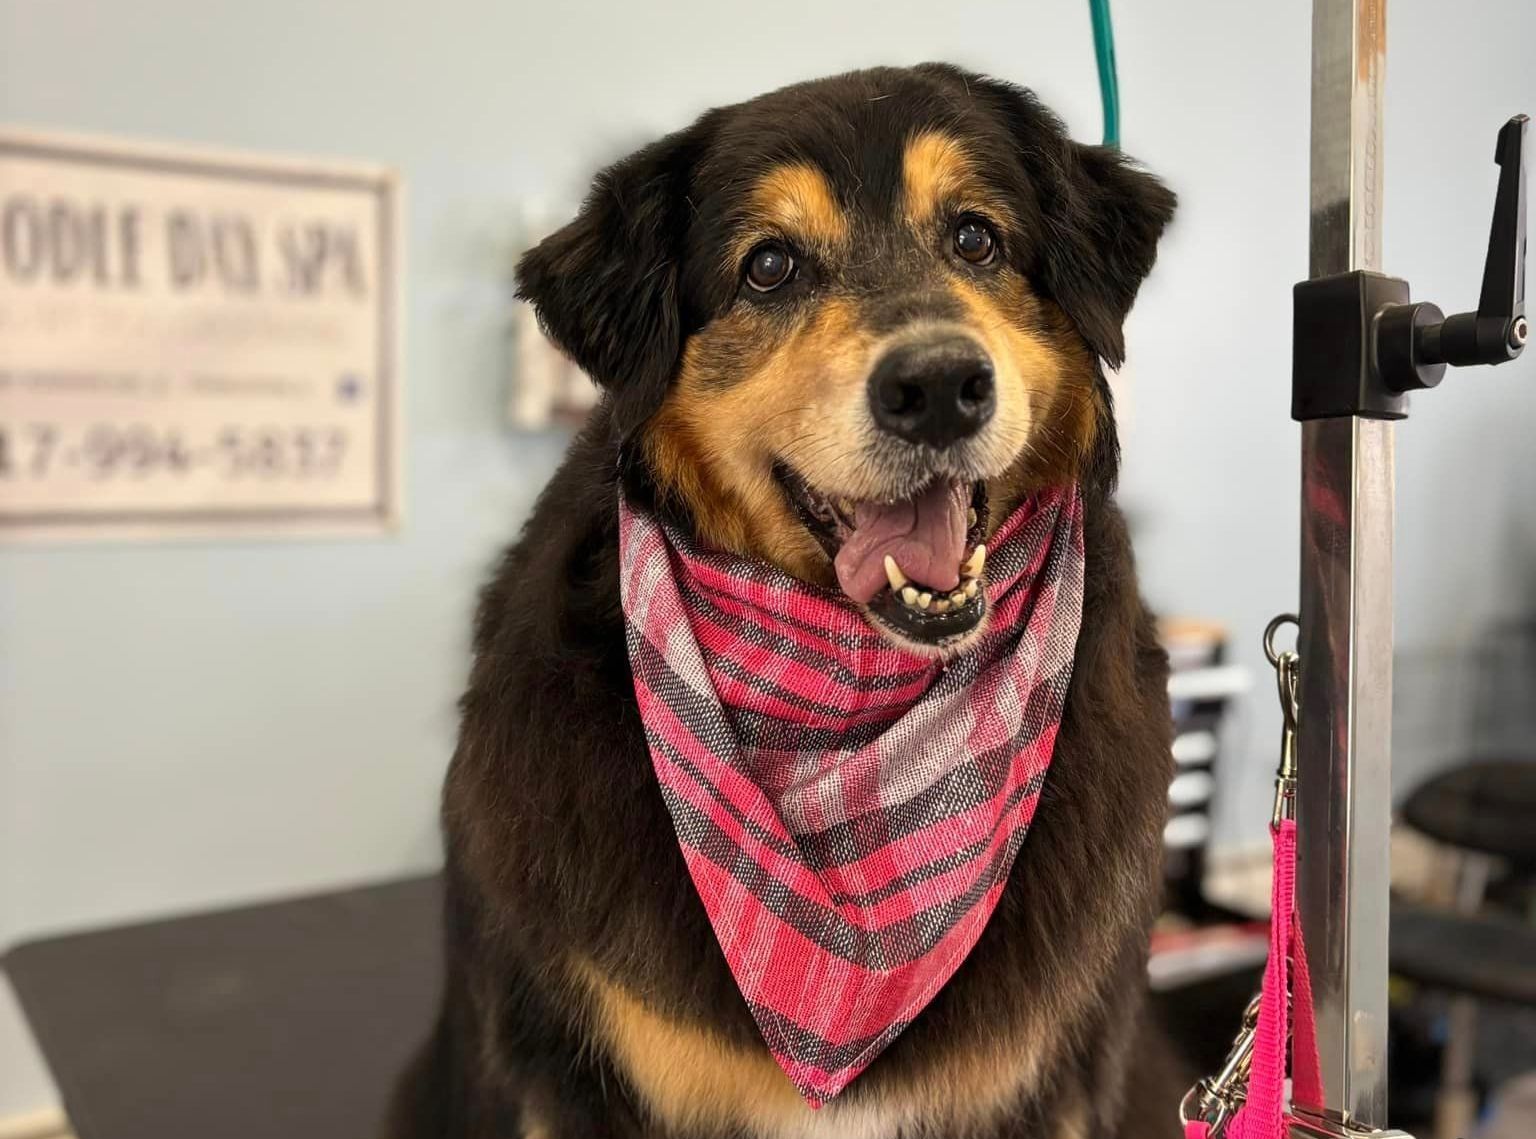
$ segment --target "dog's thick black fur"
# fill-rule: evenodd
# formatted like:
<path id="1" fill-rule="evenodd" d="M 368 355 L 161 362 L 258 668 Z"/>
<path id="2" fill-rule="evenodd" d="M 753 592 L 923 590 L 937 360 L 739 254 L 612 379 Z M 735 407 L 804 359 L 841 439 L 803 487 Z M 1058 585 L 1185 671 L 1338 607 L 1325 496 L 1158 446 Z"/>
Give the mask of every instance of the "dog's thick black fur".
<path id="1" fill-rule="evenodd" d="M 716 1122 L 681 1123 L 656 1110 L 598 1028 L 591 993 L 571 971 L 576 959 L 661 1019 L 719 1042 L 722 1056 L 766 1052 L 697 898 L 655 779 L 633 694 L 618 585 L 617 496 L 652 494 L 637 435 L 665 397 L 686 342 L 731 299 L 715 270 L 733 184 L 763 156 L 873 146 L 927 118 L 977 136 L 1039 240 L 1026 253 L 1031 281 L 1063 310 L 1097 356 L 1116 362 L 1124 352 L 1120 328 L 1172 209 L 1172 195 L 1112 153 L 1069 143 L 1057 122 L 1024 92 L 947 66 L 841 76 L 715 113 L 607 171 L 579 219 L 524 260 L 520 280 L 554 337 L 608 390 L 480 600 L 460 741 L 445 788 L 447 977 L 440 1022 L 398 1090 L 389 1133 L 397 1139 L 571 1139 L 600 1136 L 784 1136 L 1173 1137 L 1178 1093 L 1167 1049 L 1145 1023 L 1145 951 L 1160 892 L 1160 837 L 1171 768 L 1165 658 L 1137 592 L 1126 529 L 1112 501 L 1118 454 L 1105 392 L 1092 453 L 1082 469 L 1087 557 L 1083 622 L 1062 729 L 1037 815 L 995 913 L 970 957 L 926 1010 L 835 1103 L 793 1125 L 758 1125 L 750 1104 L 723 1105 Z M 973 1093 L 930 1077 L 940 1058 L 1003 1090 L 997 1110 L 975 1115 L 945 1100 Z M 862 179 L 900 176 L 860 157 Z"/>

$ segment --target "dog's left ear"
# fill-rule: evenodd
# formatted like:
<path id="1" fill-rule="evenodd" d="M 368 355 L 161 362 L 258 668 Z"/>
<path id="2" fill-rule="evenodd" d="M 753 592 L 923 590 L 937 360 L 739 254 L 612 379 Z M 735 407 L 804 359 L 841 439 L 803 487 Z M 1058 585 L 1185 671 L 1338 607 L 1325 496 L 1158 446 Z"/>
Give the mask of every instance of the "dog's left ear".
<path id="1" fill-rule="evenodd" d="M 1039 268 L 1045 284 L 1092 349 L 1113 369 L 1122 365 L 1125 353 L 1123 326 L 1141 284 L 1154 265 L 1157 243 L 1175 210 L 1176 196 L 1157 178 L 1136 168 L 1118 151 L 1063 139 L 1053 192 L 1043 194 L 1041 202 L 1048 230 Z"/>
<path id="2" fill-rule="evenodd" d="M 678 265 L 687 224 L 687 179 L 697 147 L 691 132 L 684 131 L 655 142 L 598 174 L 577 218 L 523 255 L 517 267 L 517 296 L 533 304 L 545 333 L 606 392 L 611 426 L 620 440 L 630 437 L 659 407 L 679 363 L 683 337 Z"/>
<path id="3" fill-rule="evenodd" d="M 1118 150 L 1076 143 L 1068 137 L 1063 123 L 1028 90 L 1002 81 L 964 72 L 946 65 L 926 65 L 925 69 L 964 87 L 965 97 L 991 107 L 1010 135 L 1042 215 L 1044 228 L 1030 272 L 1070 318 L 1092 350 L 1113 367 L 1120 367 L 1125 353 L 1123 325 L 1142 282 L 1154 264 L 1158 239 L 1173 215 L 1177 198 L 1159 179 L 1137 168 Z"/>

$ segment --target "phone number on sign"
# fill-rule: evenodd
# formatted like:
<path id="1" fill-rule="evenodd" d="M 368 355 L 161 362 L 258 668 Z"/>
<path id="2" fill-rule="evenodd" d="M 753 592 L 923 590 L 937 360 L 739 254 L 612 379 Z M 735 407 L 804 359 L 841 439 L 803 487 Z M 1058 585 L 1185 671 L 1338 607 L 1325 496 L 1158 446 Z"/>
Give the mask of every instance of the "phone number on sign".
<path id="1" fill-rule="evenodd" d="M 210 437 L 193 436 L 176 429 L 143 424 L 97 424 L 83 427 L 42 422 L 0 425 L 0 480 L 64 478 L 77 473 L 94 479 L 171 477 L 207 472 L 226 479 L 263 478 L 322 479 L 338 475 L 348 446 L 348 433 L 340 427 L 221 427 Z"/>

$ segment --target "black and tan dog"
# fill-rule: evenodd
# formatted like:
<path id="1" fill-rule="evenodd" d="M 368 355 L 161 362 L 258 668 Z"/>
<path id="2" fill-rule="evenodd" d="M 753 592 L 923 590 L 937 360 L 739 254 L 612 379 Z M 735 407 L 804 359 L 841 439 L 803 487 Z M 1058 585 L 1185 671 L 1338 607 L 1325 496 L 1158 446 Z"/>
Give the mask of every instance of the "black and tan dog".
<path id="1" fill-rule="evenodd" d="M 1145 1028 L 1144 962 L 1159 891 L 1160 837 L 1170 765 L 1165 661 L 1137 591 L 1124 524 L 1111 501 L 1118 450 L 1101 362 L 1120 363 L 1123 324 L 1175 202 L 1164 186 L 1110 150 L 1076 144 L 1029 92 L 944 65 L 853 72 L 718 110 L 601 173 L 579 217 L 524 257 L 518 280 L 552 336 L 607 393 L 481 599 L 461 736 L 446 789 L 448 975 L 440 1024 L 398 1092 L 392 1132 L 401 1139 L 583 1139 L 596 1136 L 898 1137 L 941 1136 L 1139 1137 L 1177 1134 L 1167 1052 Z M 1083 621 L 1056 757 L 1020 860 L 978 945 L 929 1007 L 845 1093 L 817 1112 L 807 1108 L 768 1053 L 732 979 L 691 882 L 653 771 L 634 697 L 619 592 L 617 496 L 625 492 L 709 542 L 828 586 L 856 503 L 901 500 L 942 482 L 967 488 L 993 527 L 1035 486 L 1077 480 L 1084 494 L 1087 560 Z M 960 652 L 985 617 L 960 599 L 941 613 L 894 580 L 866 602 L 870 621 L 891 637 L 938 652 Z"/>

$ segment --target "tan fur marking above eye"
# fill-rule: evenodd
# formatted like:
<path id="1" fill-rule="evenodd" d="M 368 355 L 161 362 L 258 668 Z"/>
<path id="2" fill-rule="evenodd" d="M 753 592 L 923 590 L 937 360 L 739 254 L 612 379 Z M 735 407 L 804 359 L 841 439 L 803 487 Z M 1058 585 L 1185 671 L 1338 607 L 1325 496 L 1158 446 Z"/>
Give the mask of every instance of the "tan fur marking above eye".
<path id="1" fill-rule="evenodd" d="M 926 233 L 936 217 L 947 212 L 966 210 L 981 212 L 999 224 L 1015 224 L 1013 212 L 979 177 L 972 157 L 962 142 L 951 135 L 935 131 L 927 131 L 916 135 L 907 143 L 903 156 L 903 183 L 902 212 L 909 225 Z"/>
<path id="2" fill-rule="evenodd" d="M 748 227 L 735 253 L 744 257 L 751 246 L 766 236 L 780 235 L 806 243 L 829 248 L 843 245 L 849 236 L 848 220 L 826 176 L 808 162 L 775 166 L 760 178 L 748 198 Z"/>

